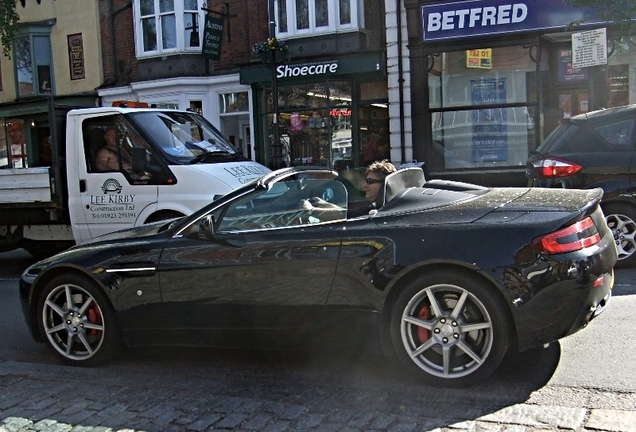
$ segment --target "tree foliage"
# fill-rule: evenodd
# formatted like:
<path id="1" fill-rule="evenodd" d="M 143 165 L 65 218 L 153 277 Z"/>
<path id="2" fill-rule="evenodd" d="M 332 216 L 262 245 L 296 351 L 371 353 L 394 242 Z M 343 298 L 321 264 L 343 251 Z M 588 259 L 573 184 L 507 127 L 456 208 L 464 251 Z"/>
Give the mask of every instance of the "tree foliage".
<path id="1" fill-rule="evenodd" d="M 16 8 L 17 0 L 0 0 L 0 43 L 2 43 L 3 53 L 5 56 L 10 57 L 13 36 L 14 36 L 19 18 Z"/>
<path id="2" fill-rule="evenodd" d="M 603 21 L 611 22 L 619 28 L 626 30 L 632 36 L 636 31 L 636 1 L 632 0 L 564 0 L 569 4 L 576 7 L 586 8 L 590 8 L 594 10 L 595 17 Z M 586 20 L 582 20 L 571 24 L 573 26 L 584 24 Z"/>

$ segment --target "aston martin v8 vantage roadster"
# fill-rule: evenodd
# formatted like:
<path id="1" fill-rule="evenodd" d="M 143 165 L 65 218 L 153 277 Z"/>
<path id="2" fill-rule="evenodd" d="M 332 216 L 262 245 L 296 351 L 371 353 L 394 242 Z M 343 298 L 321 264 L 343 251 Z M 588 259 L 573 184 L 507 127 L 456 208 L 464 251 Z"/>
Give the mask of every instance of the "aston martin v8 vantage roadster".
<path id="1" fill-rule="evenodd" d="M 328 169 L 304 167 L 279 169 L 213 202 L 190 216 L 120 231 L 77 246 L 29 267 L 22 275 L 19 290 L 24 313 L 33 338 L 46 344 L 63 360 L 74 365 L 97 365 L 114 357 L 124 346 L 157 345 L 214 345 L 265 346 L 272 349 L 301 347 L 303 341 L 320 340 L 320 333 L 336 326 L 335 337 L 357 328 L 423 383 L 446 386 L 462 386 L 477 383 L 493 372 L 509 349 L 521 351 L 555 341 L 579 330 L 606 309 L 611 293 L 617 250 L 599 204 L 603 190 L 568 190 L 533 188 L 495 188 L 438 180 L 426 180 L 420 168 L 405 168 L 387 176 L 380 190 L 378 207 L 360 216 L 352 216 L 351 208 L 359 205 L 354 185 Z M 307 207 L 306 202 L 326 204 Z"/>

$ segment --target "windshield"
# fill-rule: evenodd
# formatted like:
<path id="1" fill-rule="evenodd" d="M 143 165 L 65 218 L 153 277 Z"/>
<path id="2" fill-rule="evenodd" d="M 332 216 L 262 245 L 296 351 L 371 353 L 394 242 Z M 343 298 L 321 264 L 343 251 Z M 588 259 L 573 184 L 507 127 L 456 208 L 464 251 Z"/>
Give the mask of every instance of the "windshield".
<path id="1" fill-rule="evenodd" d="M 246 160 L 221 134 L 217 129 L 204 118 L 198 114 L 187 112 L 155 111 L 143 111 L 128 114 L 136 127 L 140 130 L 156 144 L 157 150 L 161 151 L 166 155 L 166 159 L 173 163 L 184 164 L 203 162 L 221 162 Z"/>

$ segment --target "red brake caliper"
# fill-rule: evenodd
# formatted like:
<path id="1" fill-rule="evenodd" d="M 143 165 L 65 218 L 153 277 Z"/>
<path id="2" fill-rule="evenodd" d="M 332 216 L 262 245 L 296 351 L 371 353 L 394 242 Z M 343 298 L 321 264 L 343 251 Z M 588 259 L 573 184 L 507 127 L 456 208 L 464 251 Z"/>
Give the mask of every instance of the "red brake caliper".
<path id="1" fill-rule="evenodd" d="M 418 327 L 417 333 L 419 342 L 423 344 L 425 342 L 429 339 L 430 335 L 430 331 L 422 327 Z M 423 306 L 420 310 L 417 317 L 423 320 L 428 320 L 429 316 L 429 307 L 427 306 Z"/>
<path id="2" fill-rule="evenodd" d="M 96 305 L 92 305 L 94 306 L 89 306 L 88 313 L 88 317 L 90 322 L 94 324 L 101 324 L 101 317 L 98 309 Z M 90 329 L 90 334 L 97 336 L 99 335 L 101 331 L 96 329 Z"/>

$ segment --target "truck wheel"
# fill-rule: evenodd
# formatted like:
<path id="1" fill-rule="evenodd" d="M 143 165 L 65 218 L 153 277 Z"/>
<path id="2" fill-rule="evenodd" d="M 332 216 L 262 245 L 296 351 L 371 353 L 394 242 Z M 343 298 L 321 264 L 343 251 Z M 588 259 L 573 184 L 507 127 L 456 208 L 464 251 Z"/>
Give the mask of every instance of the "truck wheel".
<path id="1" fill-rule="evenodd" d="M 105 295 L 94 282 L 80 275 L 71 274 L 58 276 L 48 283 L 40 295 L 37 312 L 39 328 L 46 342 L 64 362 L 77 366 L 94 366 L 109 360 L 119 352 L 122 346 L 122 340 L 113 308 Z"/>
<path id="2" fill-rule="evenodd" d="M 603 211 L 608 225 L 612 232 L 617 249 L 618 255 L 618 260 L 615 268 L 627 268 L 636 266 L 636 211 L 632 206 L 625 204 L 611 203 L 603 206 Z"/>
<path id="3" fill-rule="evenodd" d="M 475 384 L 490 375 L 500 363 L 510 344 L 510 333 L 505 305 L 494 290 L 472 277 L 449 271 L 444 271 L 422 276 L 408 284 L 395 301 L 391 310 L 389 333 L 394 352 L 403 365 L 425 383 L 438 386 L 459 387 Z"/>

